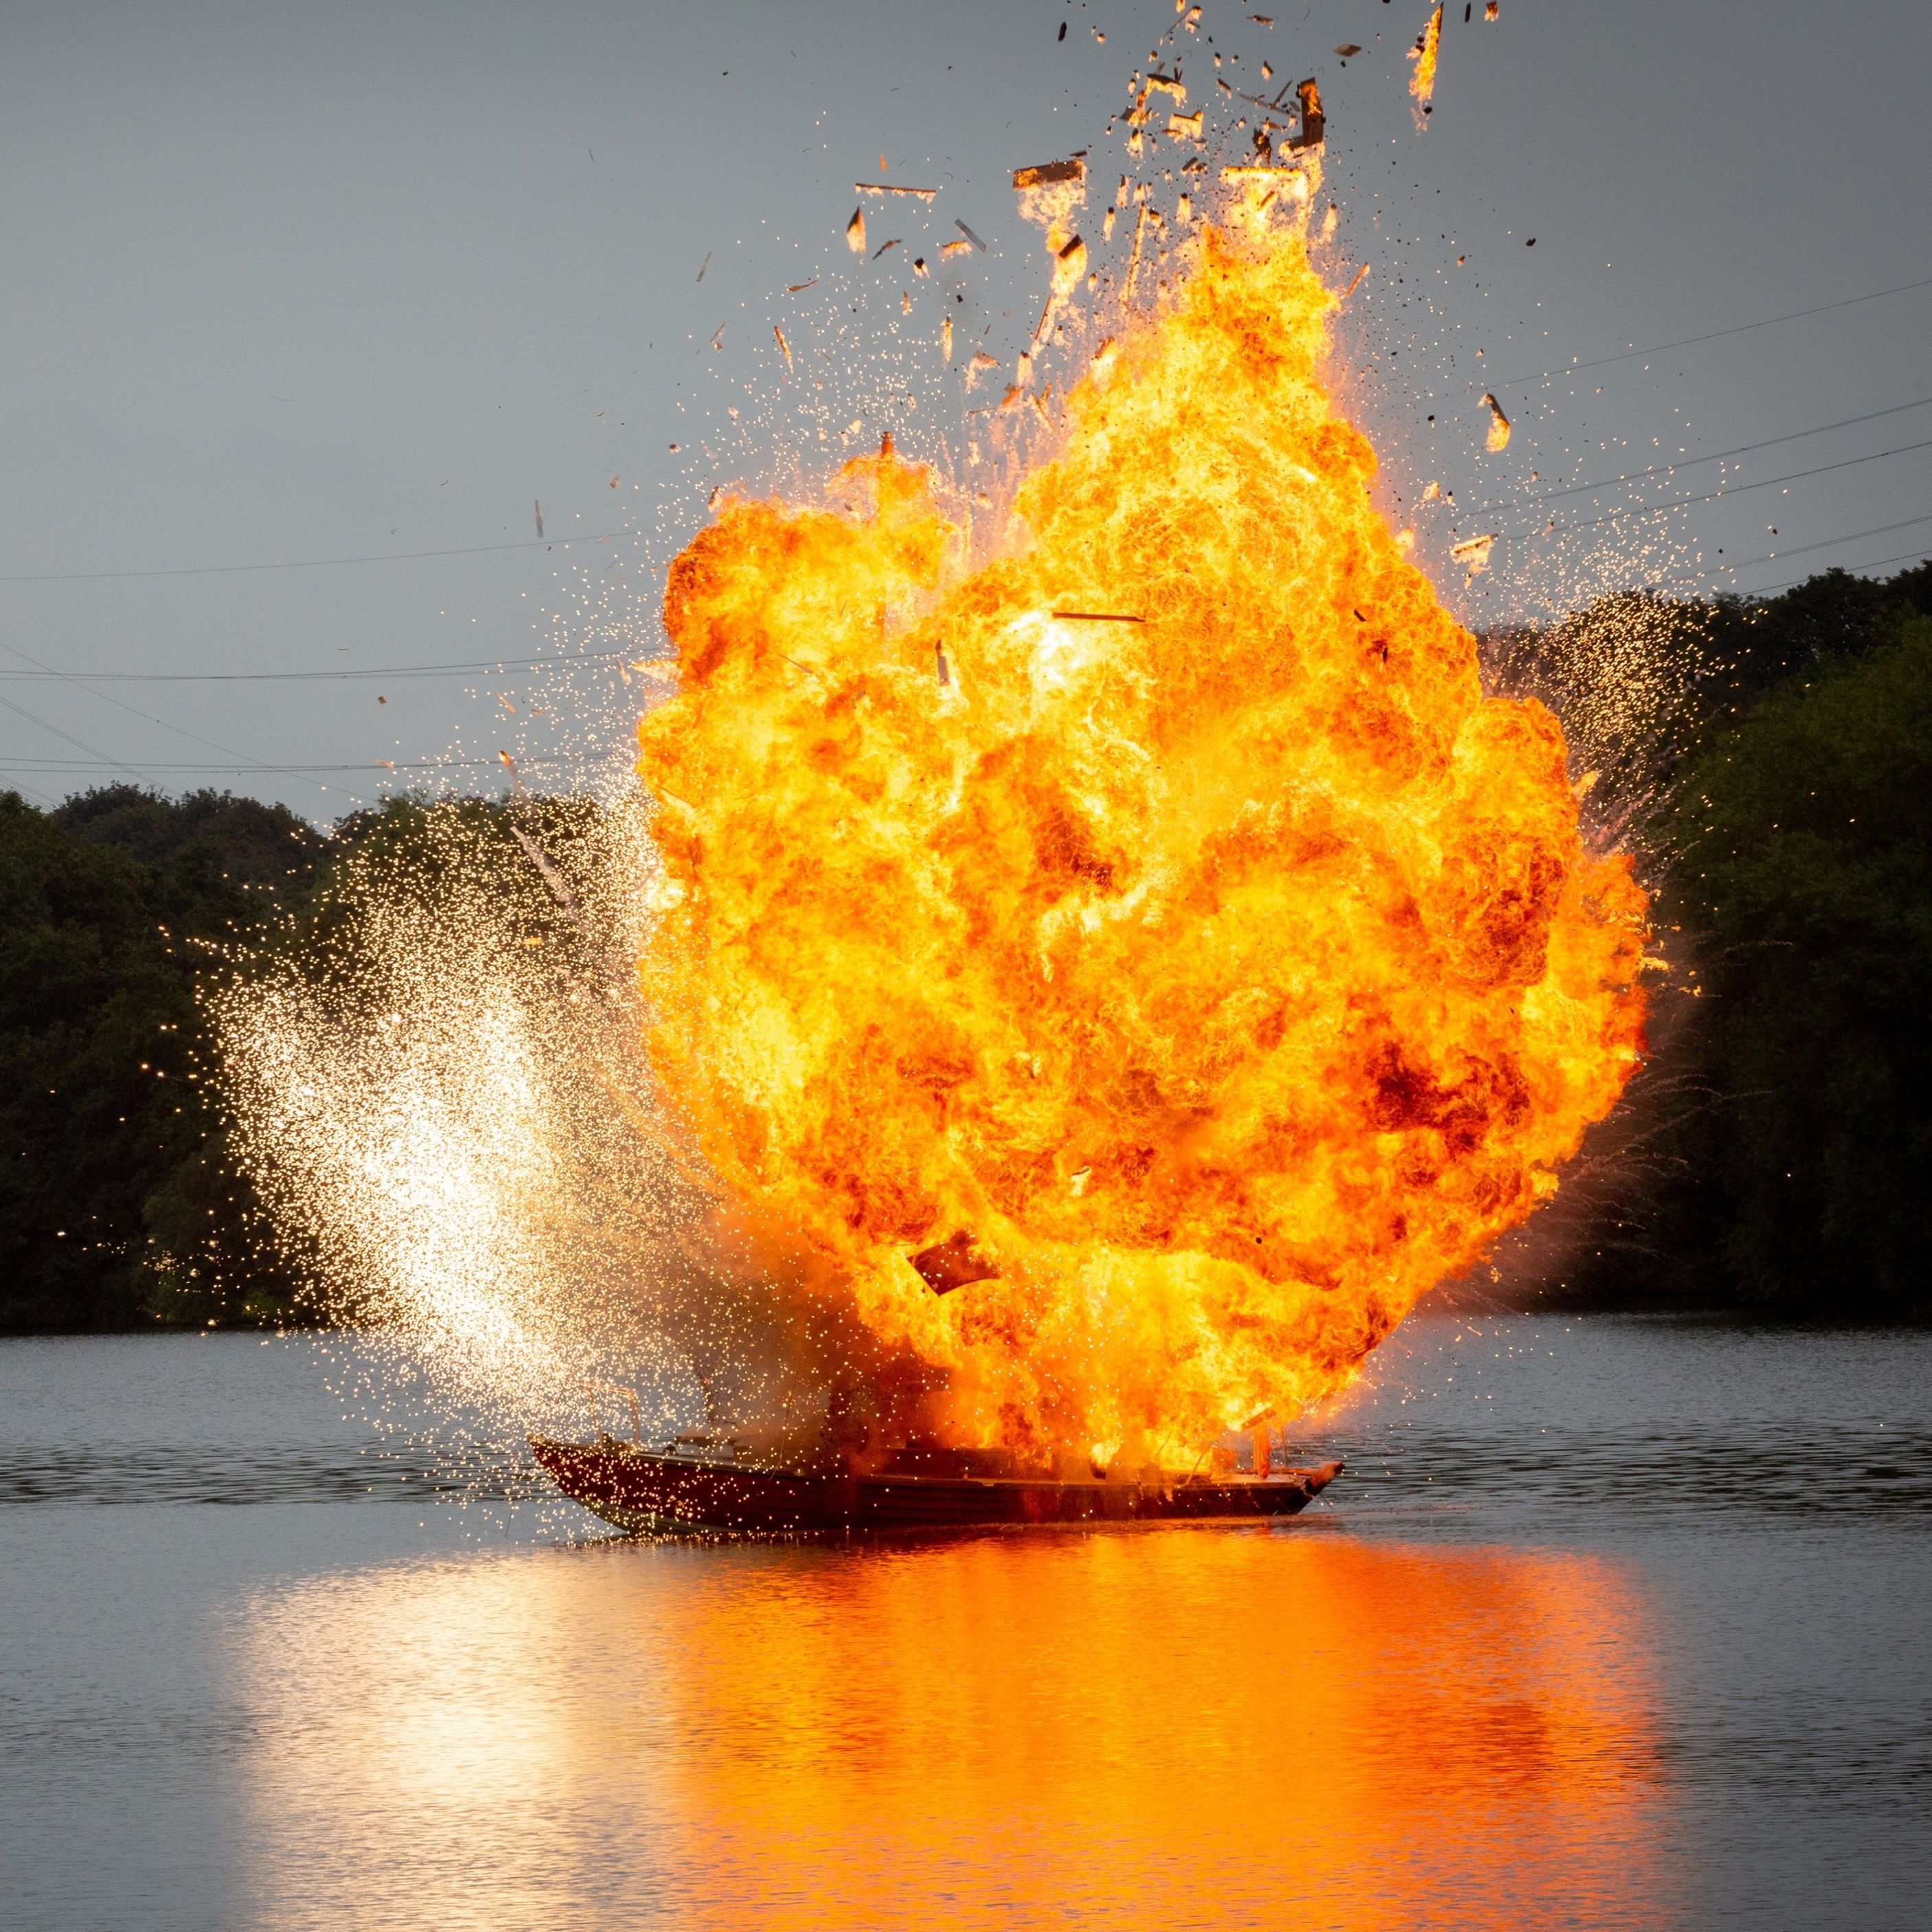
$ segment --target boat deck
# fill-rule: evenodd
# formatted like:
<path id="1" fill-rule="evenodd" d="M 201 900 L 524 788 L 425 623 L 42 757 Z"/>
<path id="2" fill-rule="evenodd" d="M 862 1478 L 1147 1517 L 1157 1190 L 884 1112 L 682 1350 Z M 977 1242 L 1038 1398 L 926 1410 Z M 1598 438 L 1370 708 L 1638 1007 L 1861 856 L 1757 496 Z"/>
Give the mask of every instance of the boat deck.
<path id="1" fill-rule="evenodd" d="M 532 1436 L 529 1440 L 538 1461 L 567 1495 L 622 1531 L 642 1534 L 768 1534 L 922 1531 L 971 1528 L 1184 1520 L 1281 1519 L 1298 1514 L 1343 1468 L 1340 1461 L 1263 1476 L 1163 1474 L 1157 1479 L 1061 1480 L 1042 1476 L 886 1472 L 873 1474 L 817 1475 L 761 1467 L 711 1454 L 680 1454 L 604 1436 L 584 1443 Z"/>

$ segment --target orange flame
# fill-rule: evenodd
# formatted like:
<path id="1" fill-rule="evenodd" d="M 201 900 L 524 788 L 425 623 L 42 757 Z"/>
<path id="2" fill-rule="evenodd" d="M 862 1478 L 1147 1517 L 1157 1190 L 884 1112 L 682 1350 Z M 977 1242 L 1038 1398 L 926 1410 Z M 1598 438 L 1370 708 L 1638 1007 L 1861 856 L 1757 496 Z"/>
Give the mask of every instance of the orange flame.
<path id="1" fill-rule="evenodd" d="M 722 1177 L 828 1261 L 872 1330 L 944 1372 L 943 1424 L 958 1438 L 1140 1461 L 1193 1454 L 1210 1434 L 1335 1392 L 1420 1297 L 1528 1215 L 1639 1063 L 1646 902 L 1624 857 L 1586 850 L 1557 722 L 1539 705 L 1483 697 L 1473 639 L 1447 614 L 1371 502 L 1372 448 L 1334 410 L 1318 378 L 1332 301 L 1296 236 L 1270 238 L 1254 214 L 1204 231 L 1166 312 L 1106 347 L 1066 399 L 1064 448 L 1021 486 L 1004 555 L 976 563 L 935 503 L 929 473 L 885 452 L 839 471 L 830 508 L 734 502 L 674 562 L 664 601 L 681 688 L 640 724 L 640 774 L 659 797 L 664 910 L 643 962 L 653 1062 Z"/>
<path id="2" fill-rule="evenodd" d="M 1419 106 L 1416 118 L 1419 130 L 1422 124 L 1420 107 L 1431 101 L 1436 74 L 1444 8 L 1438 4 L 1407 57 L 1415 64 L 1408 90 Z"/>

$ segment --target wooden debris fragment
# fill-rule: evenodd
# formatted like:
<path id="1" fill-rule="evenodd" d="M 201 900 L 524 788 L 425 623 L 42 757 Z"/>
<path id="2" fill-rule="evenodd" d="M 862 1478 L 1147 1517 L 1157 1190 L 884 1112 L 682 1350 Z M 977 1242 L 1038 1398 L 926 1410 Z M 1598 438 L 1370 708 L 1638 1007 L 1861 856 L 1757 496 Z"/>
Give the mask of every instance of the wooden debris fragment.
<path id="1" fill-rule="evenodd" d="M 1485 392 L 1481 400 L 1490 412 L 1491 418 L 1486 438 L 1486 448 L 1492 453 L 1501 452 L 1508 447 L 1510 436 L 1510 421 L 1492 394 Z"/>
<path id="2" fill-rule="evenodd" d="M 1487 569 L 1492 548 L 1498 533 L 1490 532 L 1451 547 L 1450 556 L 1466 566 L 1469 578 Z"/>
<path id="3" fill-rule="evenodd" d="M 988 244 L 961 220 L 956 219 L 956 226 L 972 245 L 981 252 L 986 252 Z"/>
<path id="4" fill-rule="evenodd" d="M 963 239 L 948 242 L 942 244 L 940 251 L 942 257 L 949 257 L 973 251 L 974 244 L 971 242 Z"/>
<path id="5" fill-rule="evenodd" d="M 862 208 L 855 208 L 854 213 L 848 224 L 845 232 L 848 246 L 855 254 L 863 254 L 866 248 L 866 230 Z"/>
<path id="6" fill-rule="evenodd" d="M 862 194 L 908 196 L 920 199 L 928 203 L 934 199 L 940 190 L 937 188 L 918 188 L 880 183 L 859 182 L 855 184 L 855 190 Z"/>
<path id="7" fill-rule="evenodd" d="M 1192 115 L 1170 114 L 1166 130 L 1169 137 L 1179 140 L 1202 140 L 1204 110 L 1197 110 Z"/>
<path id="8" fill-rule="evenodd" d="M 1067 160 L 1017 169 L 1013 174 L 1013 187 L 1018 192 L 1070 183 L 1084 184 L 1085 166 L 1084 159 L 1077 156 Z"/>
<path id="9" fill-rule="evenodd" d="M 773 332 L 778 345 L 784 357 L 788 372 L 794 368 L 793 356 L 788 341 L 781 328 L 774 324 Z"/>
<path id="10" fill-rule="evenodd" d="M 1370 265 L 1364 262 L 1337 300 L 1345 301 L 1352 295 L 1369 274 Z"/>
<path id="11" fill-rule="evenodd" d="M 809 280 L 800 284 L 788 285 L 788 292 L 801 292 L 815 285 L 820 278 L 815 276 Z"/>
<path id="12" fill-rule="evenodd" d="M 1312 76 L 1297 84 L 1295 92 L 1300 110 L 1300 126 L 1298 132 L 1290 138 L 1288 146 L 1292 152 L 1322 146 L 1324 138 L 1325 118 L 1316 80 Z"/>
<path id="13" fill-rule="evenodd" d="M 1334 50 L 1338 56 L 1344 58 L 1350 58 L 1359 54 L 1361 51 L 1360 46 L 1352 44 L 1342 44 L 1336 46 Z"/>
<path id="14" fill-rule="evenodd" d="M 880 244 L 878 249 L 873 251 L 872 259 L 876 260 L 881 256 L 892 248 L 900 244 L 902 238 L 892 238 Z"/>
<path id="15" fill-rule="evenodd" d="M 910 1265 L 934 1294 L 941 1296 L 974 1282 L 999 1279 L 998 1268 L 976 1252 L 973 1235 L 963 1229 L 944 1240 L 908 1257 Z"/>

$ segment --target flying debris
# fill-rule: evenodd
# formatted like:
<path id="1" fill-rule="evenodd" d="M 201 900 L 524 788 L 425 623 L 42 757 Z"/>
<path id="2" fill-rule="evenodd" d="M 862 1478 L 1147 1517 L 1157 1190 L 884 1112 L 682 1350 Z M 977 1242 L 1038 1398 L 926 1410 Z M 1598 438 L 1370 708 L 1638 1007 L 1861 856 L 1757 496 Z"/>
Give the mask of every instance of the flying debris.
<path id="1" fill-rule="evenodd" d="M 1337 46 L 1334 50 L 1336 54 L 1344 58 L 1350 58 L 1359 54 L 1362 49 L 1358 45 L 1352 44 L 1342 44 Z"/>
<path id="2" fill-rule="evenodd" d="M 974 1282 L 999 1279 L 998 1269 L 976 1252 L 972 1234 L 962 1229 L 944 1241 L 908 1256 L 910 1264 L 935 1295 L 942 1296 Z"/>
<path id="3" fill-rule="evenodd" d="M 544 536 L 544 527 L 540 500 L 536 500 L 534 505 L 536 530 L 538 539 L 542 540 Z"/>
<path id="4" fill-rule="evenodd" d="M 956 219 L 955 225 L 972 245 L 981 252 L 986 252 L 988 244 L 961 220 Z"/>
<path id="5" fill-rule="evenodd" d="M 1484 17 L 1485 21 L 1490 22 L 1496 22 L 1499 18 L 1499 8 L 1498 0 L 1486 0 Z"/>
<path id="6" fill-rule="evenodd" d="M 1200 140 L 1202 137 L 1204 110 L 1197 110 L 1191 115 L 1170 114 L 1166 130 L 1169 136 L 1178 140 Z"/>
<path id="7" fill-rule="evenodd" d="M 1297 84 L 1295 92 L 1300 112 L 1300 129 L 1288 142 L 1289 150 L 1298 152 L 1321 146 L 1324 139 L 1325 119 L 1316 80 L 1312 76 Z"/>
<path id="8" fill-rule="evenodd" d="M 778 345 L 784 358 L 788 371 L 792 370 L 794 366 L 792 353 L 787 340 L 782 329 L 776 323 L 773 326 L 773 333 Z"/>
<path id="9" fill-rule="evenodd" d="M 845 233 L 848 246 L 854 253 L 862 255 L 866 250 L 866 237 L 862 208 L 856 208 L 853 216 L 847 226 Z"/>
<path id="10" fill-rule="evenodd" d="M 1409 92 L 1420 106 L 1417 122 L 1420 128 L 1422 116 L 1427 114 L 1435 82 L 1444 8 L 1438 4 L 1408 57 L 1415 63 L 1415 70 L 1411 78 Z"/>
<path id="11" fill-rule="evenodd" d="M 696 278 L 697 281 L 701 284 L 714 251 L 708 251 Z"/>
<path id="12" fill-rule="evenodd" d="M 809 280 L 800 284 L 788 285 L 788 292 L 800 292 L 815 285 L 820 278 L 815 276 Z"/>
<path id="13" fill-rule="evenodd" d="M 972 242 L 964 239 L 946 242 L 942 244 L 940 252 L 943 258 L 974 251 L 974 244 Z"/>
<path id="14" fill-rule="evenodd" d="M 940 190 L 937 188 L 919 188 L 890 184 L 859 182 L 854 184 L 856 191 L 863 194 L 908 196 L 929 202 L 934 199 Z"/>
<path id="15" fill-rule="evenodd" d="M 1354 292 L 1370 273 L 1370 265 L 1365 262 L 1358 269 L 1338 299 L 1344 302 Z"/>
<path id="16" fill-rule="evenodd" d="M 715 350 L 722 349 L 722 337 L 728 324 L 721 323 L 720 326 L 712 339 L 711 346 Z"/>
<path id="17" fill-rule="evenodd" d="M 1486 447 L 1492 454 L 1507 448 L 1510 436 L 1510 423 L 1494 394 L 1485 392 L 1481 400 L 1490 412 L 1491 419 L 1486 434 Z"/>
<path id="18" fill-rule="evenodd" d="M 1492 548 L 1497 538 L 1497 532 L 1488 532 L 1451 547 L 1450 556 L 1465 565 L 1469 578 L 1472 578 L 1488 568 Z"/>
<path id="19" fill-rule="evenodd" d="M 1013 188 L 1021 192 L 1069 184 L 1084 184 L 1085 178 L 1084 158 L 1077 156 L 1067 160 L 1017 169 L 1013 173 Z"/>
<path id="20" fill-rule="evenodd" d="M 881 256 L 892 248 L 900 244 L 902 238 L 892 238 L 880 244 L 878 249 L 873 251 L 872 259 L 876 260 Z"/>
<path id="21" fill-rule="evenodd" d="M 942 359 L 950 364 L 952 352 L 952 324 L 950 315 L 943 317 L 941 337 Z"/>

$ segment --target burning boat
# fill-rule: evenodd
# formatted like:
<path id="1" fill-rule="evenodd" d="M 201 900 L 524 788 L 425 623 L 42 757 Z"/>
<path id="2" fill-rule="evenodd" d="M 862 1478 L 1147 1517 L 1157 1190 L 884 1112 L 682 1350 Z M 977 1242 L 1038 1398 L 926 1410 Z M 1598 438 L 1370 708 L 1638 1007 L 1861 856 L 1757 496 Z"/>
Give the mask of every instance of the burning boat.
<path id="1" fill-rule="evenodd" d="M 877 1472 L 828 1473 L 778 1466 L 754 1456 L 743 1442 L 708 1432 L 691 1432 L 656 1448 L 603 1433 L 580 1443 L 532 1436 L 530 1444 L 539 1462 L 566 1494 L 616 1528 L 632 1534 L 889 1532 L 1179 1520 L 1282 1519 L 1298 1514 L 1342 1471 L 1340 1460 L 1310 1468 L 1243 1474 L 1227 1469 L 1184 1473 L 1148 1470 L 1125 1479 L 1111 1474 L 1023 1470 L 1010 1450 L 916 1446 L 898 1450 Z"/>

